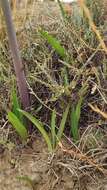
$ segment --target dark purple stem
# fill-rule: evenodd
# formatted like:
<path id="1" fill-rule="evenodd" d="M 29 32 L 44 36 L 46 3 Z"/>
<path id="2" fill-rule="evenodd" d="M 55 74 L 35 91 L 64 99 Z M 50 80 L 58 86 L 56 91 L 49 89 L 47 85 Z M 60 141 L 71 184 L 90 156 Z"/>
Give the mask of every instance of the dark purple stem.
<path id="1" fill-rule="evenodd" d="M 18 46 L 16 34 L 14 26 L 12 19 L 11 8 L 8 0 L 0 0 L 1 6 L 3 11 L 6 24 L 8 37 L 9 41 L 9 43 L 12 55 L 14 66 L 16 76 L 17 84 L 21 101 L 22 106 L 24 110 L 28 110 L 28 109 L 30 105 L 30 100 L 27 86 L 26 79 L 22 63 Z M 30 134 L 32 130 L 32 126 L 30 122 L 27 122 L 27 123 L 29 127 L 30 132 Z"/>
<path id="2" fill-rule="evenodd" d="M 22 105 L 25 110 L 30 106 L 30 102 L 28 90 L 26 82 L 26 80 L 24 72 L 22 63 L 19 50 L 17 42 L 16 34 L 12 19 L 12 17 L 10 5 L 8 0 L 0 0 L 1 6 L 3 11 L 6 24 L 7 30 L 9 41 L 9 43 L 12 55 L 14 66 L 15 71 L 16 75 L 17 83 L 18 87 L 21 100 Z"/>

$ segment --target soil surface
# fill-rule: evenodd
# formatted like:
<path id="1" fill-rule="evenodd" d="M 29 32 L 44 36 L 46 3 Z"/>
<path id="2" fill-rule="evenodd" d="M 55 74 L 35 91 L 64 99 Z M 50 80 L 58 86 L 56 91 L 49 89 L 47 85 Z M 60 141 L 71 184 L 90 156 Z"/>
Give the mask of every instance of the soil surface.
<path id="1" fill-rule="evenodd" d="M 32 145 L 32 148 L 28 147 L 25 148 L 17 147 L 11 150 L 7 149 L 0 155 L 0 190 L 13 190 L 11 189 L 18 190 L 72 190 L 106 190 L 107 188 L 107 179 L 105 175 L 105 177 L 98 172 L 89 172 L 84 170 L 80 172 L 79 169 L 77 169 L 75 164 L 73 160 L 70 156 L 65 155 L 61 150 L 59 150 L 53 155 L 49 155 L 45 143 L 38 136 L 38 140 L 37 138 Z"/>

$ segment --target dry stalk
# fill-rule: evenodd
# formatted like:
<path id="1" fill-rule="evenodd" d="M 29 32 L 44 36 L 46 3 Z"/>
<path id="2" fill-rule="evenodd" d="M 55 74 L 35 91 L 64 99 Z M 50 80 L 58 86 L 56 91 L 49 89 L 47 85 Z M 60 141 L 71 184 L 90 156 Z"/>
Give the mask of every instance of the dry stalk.
<path id="1" fill-rule="evenodd" d="M 63 143 L 59 142 L 59 146 L 63 152 L 64 152 L 71 155 L 73 157 L 82 161 L 86 162 L 93 167 L 94 167 L 98 170 L 104 174 L 107 174 L 107 171 L 99 164 L 97 164 L 96 160 L 93 159 L 87 156 L 80 152 L 80 153 L 76 151 L 69 149 L 71 150 L 66 149 L 62 144 Z"/>

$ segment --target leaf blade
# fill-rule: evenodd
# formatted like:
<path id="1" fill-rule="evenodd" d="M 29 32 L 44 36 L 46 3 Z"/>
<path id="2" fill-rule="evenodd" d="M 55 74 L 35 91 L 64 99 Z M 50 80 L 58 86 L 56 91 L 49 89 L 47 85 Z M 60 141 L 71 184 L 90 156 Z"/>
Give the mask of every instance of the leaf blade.
<path id="1" fill-rule="evenodd" d="M 56 126 L 56 114 L 55 110 L 52 111 L 51 122 L 51 132 L 52 140 L 53 150 L 55 148 L 56 140 L 56 134 L 55 130 Z"/>
<path id="2" fill-rule="evenodd" d="M 61 138 L 65 127 L 65 125 L 67 118 L 70 106 L 70 104 L 68 104 L 67 107 L 64 112 L 62 116 L 62 118 L 59 128 L 57 135 L 59 142 Z"/>
<path id="3" fill-rule="evenodd" d="M 27 140 L 28 135 L 26 127 L 24 126 L 14 113 L 10 111 L 9 113 L 8 111 L 8 119 L 9 121 L 12 125 L 23 140 Z"/>
<path id="4" fill-rule="evenodd" d="M 47 133 L 43 127 L 42 123 L 29 113 L 25 111 L 21 110 L 19 110 L 22 114 L 30 120 L 37 128 L 41 133 L 45 140 L 48 146 L 49 151 L 52 152 L 52 147 L 51 142 Z"/>
<path id="5" fill-rule="evenodd" d="M 12 111 L 17 117 L 22 123 L 23 121 L 23 115 L 17 110 L 21 108 L 20 104 L 19 103 L 19 102 L 16 91 L 13 87 L 12 92 L 12 96 L 11 94 L 12 98 L 12 101 L 13 107 Z"/>
<path id="6" fill-rule="evenodd" d="M 41 29 L 39 32 L 40 32 L 41 36 L 47 40 L 49 44 L 53 47 L 54 51 L 55 49 L 56 51 L 61 57 L 65 58 L 66 56 L 66 51 L 64 47 L 62 46 L 61 45 L 59 41 L 54 37 L 51 35 L 46 31 Z"/>
<path id="7" fill-rule="evenodd" d="M 76 109 L 73 105 L 73 107 L 71 111 L 70 121 L 71 125 L 71 133 L 72 131 L 73 138 L 75 142 L 78 141 L 79 137 L 79 132 L 78 127 L 80 118 L 81 110 L 82 98 L 80 98 L 76 106 Z"/>

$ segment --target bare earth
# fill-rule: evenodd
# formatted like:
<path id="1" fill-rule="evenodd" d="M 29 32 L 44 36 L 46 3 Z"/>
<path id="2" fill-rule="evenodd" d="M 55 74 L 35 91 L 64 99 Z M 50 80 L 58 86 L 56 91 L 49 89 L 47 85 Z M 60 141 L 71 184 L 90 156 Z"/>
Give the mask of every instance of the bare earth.
<path id="1" fill-rule="evenodd" d="M 50 156 L 47 152 L 48 152 L 44 142 L 38 137 L 39 138 L 33 142 L 32 148 L 28 147 L 22 149 L 17 148 L 11 151 L 9 150 L 5 150 L 3 154 L 1 154 L 0 161 L 0 190 L 13 190 L 11 189 L 18 190 L 106 190 L 107 188 L 107 178 L 98 172 L 93 173 L 83 171 L 79 172 L 74 166 L 74 164 L 73 159 L 63 154 L 60 150 L 54 155 Z"/>

